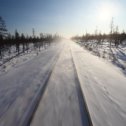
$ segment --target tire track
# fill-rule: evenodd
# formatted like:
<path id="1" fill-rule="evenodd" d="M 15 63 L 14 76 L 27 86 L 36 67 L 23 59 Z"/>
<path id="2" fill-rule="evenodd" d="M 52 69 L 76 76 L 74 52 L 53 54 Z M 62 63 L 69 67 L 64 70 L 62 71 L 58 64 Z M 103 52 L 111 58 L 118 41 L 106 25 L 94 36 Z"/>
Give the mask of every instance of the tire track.
<path id="1" fill-rule="evenodd" d="M 50 68 L 45 76 L 45 79 L 43 80 L 43 84 L 40 88 L 39 90 L 34 97 L 28 109 L 25 113 L 22 119 L 20 124 L 18 125 L 21 126 L 30 126 L 30 124 L 33 118 L 39 104 L 41 99 L 42 99 L 44 93 L 48 84 L 48 82 L 52 74 L 54 69 L 57 62 L 64 47 L 63 45 L 63 48 L 60 50 L 59 48 L 60 52 L 58 52 L 54 59 L 55 59 L 53 64 L 50 66 L 52 66 L 51 69 Z"/>
<path id="2" fill-rule="evenodd" d="M 76 63 L 75 65 L 74 58 L 72 53 L 72 49 L 70 47 L 71 58 L 72 56 L 72 61 L 75 73 L 75 77 L 77 78 L 75 78 L 77 82 L 77 86 L 76 84 L 77 88 L 77 90 L 79 103 L 81 115 L 82 122 L 83 126 L 93 126 L 93 125 L 90 114 L 88 108 L 84 94 L 82 90 L 81 85 L 79 78 L 79 76 L 77 70 Z"/>

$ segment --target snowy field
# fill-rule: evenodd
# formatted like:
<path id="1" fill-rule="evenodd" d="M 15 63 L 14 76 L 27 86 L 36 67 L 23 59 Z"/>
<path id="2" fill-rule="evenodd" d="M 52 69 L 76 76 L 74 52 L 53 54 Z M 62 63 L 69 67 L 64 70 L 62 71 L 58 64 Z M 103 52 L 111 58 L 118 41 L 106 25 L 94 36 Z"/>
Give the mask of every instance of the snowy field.
<path id="1" fill-rule="evenodd" d="M 34 57 L 39 55 L 47 50 L 47 48 L 51 47 L 48 45 L 45 45 L 38 50 L 36 47 L 36 50 L 33 46 L 33 44 L 30 44 L 29 49 L 30 50 L 27 50 L 24 52 L 21 50 L 20 54 L 18 56 L 15 48 L 16 47 L 12 47 L 11 51 L 11 55 L 7 53 L 9 52 L 7 51 L 3 54 L 5 54 L 3 58 L 1 59 L 0 60 L 0 75 L 1 75 L 8 72 L 10 70 L 14 68 L 14 67 L 18 67 L 19 65 L 23 64 L 31 59 L 35 58 Z M 56 44 L 54 41 L 51 46 L 54 46 Z M 21 46 L 20 48 L 22 49 Z"/>
<path id="2" fill-rule="evenodd" d="M 80 45 L 86 49 L 92 52 L 92 54 L 96 55 L 97 56 L 105 59 L 112 62 L 115 65 L 119 67 L 123 70 L 125 70 L 122 72 L 125 72 L 126 66 L 126 41 L 125 41 L 117 47 L 116 47 L 113 42 L 110 49 L 110 43 L 106 41 L 101 43 L 102 44 L 98 44 L 98 42 L 96 41 L 89 41 L 87 42 L 79 42 Z"/>
<path id="3" fill-rule="evenodd" d="M 33 126 L 60 126 L 58 125 L 67 126 L 81 126 L 85 125 L 89 126 L 86 111 L 84 110 L 85 106 L 80 100 L 82 99 L 78 89 L 78 85 L 80 85 L 84 99 L 85 99 L 90 115 L 93 125 L 94 126 L 126 126 L 126 77 L 124 73 L 120 68 L 104 59 L 97 56 L 93 55 L 88 51 L 76 43 L 69 40 L 63 40 L 63 41 L 51 46 L 37 55 L 36 53 L 30 53 L 26 55 L 21 56 L 14 59 L 14 67 L 11 62 L 6 63 L 6 67 L 4 68 L 0 67 L 0 71 L 2 71 L 0 75 L 0 126 L 16 126 L 21 124 L 24 119 L 28 118 L 28 111 L 32 104 L 34 104 L 34 99 L 39 90 L 44 85 L 45 79 L 49 72 L 53 69 L 51 76 L 47 82 L 47 86 L 36 111 L 34 114 L 30 125 Z M 113 53 L 121 64 L 125 63 L 125 48 L 121 47 L 119 50 L 112 48 Z M 120 57 L 123 55 L 124 60 L 120 59 Z M 120 51 L 119 55 L 115 54 Z M 121 53 L 122 49 L 124 54 Z M 103 51 L 97 51 L 101 53 Z"/>

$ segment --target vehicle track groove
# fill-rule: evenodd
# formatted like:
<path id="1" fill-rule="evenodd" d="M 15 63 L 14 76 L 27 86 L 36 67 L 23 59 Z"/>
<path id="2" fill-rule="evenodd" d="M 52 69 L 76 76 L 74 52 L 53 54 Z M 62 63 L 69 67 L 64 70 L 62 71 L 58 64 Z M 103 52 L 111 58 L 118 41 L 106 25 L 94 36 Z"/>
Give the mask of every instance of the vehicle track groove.
<path id="1" fill-rule="evenodd" d="M 72 49 L 70 47 L 70 52 L 72 57 L 72 61 L 74 69 L 76 76 L 75 77 L 77 78 L 75 78 L 77 82 L 78 86 L 77 84 L 77 90 L 79 103 L 81 115 L 82 123 L 83 126 L 93 126 L 93 125 L 90 114 L 88 108 L 84 94 L 81 87 L 81 83 L 79 79 L 79 75 L 78 74 L 76 65 L 74 61 L 74 58 L 72 53 Z"/>
<path id="2" fill-rule="evenodd" d="M 60 52 L 57 53 L 54 59 L 55 59 L 53 64 L 50 65 L 52 66 L 51 69 L 49 69 L 46 75 L 44 81 L 43 79 L 43 84 L 40 88 L 38 92 L 36 94 L 31 102 L 31 103 L 28 109 L 25 113 L 22 119 L 20 124 L 18 125 L 21 126 L 30 126 L 30 124 L 33 118 L 39 104 L 41 99 L 42 99 L 44 93 L 48 84 L 48 82 L 52 74 L 56 64 L 58 60 L 63 49 L 63 47 L 60 51 Z"/>

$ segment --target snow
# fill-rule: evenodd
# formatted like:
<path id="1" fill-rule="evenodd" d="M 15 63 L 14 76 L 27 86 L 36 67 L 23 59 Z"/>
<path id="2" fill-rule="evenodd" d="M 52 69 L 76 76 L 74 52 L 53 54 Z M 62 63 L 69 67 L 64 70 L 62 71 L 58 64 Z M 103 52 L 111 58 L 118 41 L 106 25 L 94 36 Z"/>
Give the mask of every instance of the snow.
<path id="1" fill-rule="evenodd" d="M 126 124 L 126 78 L 124 74 L 119 69 L 108 62 L 106 62 L 98 57 L 90 54 L 90 53 L 79 46 L 75 45 L 77 44 L 72 44 L 72 50 L 79 77 L 81 84 L 82 89 L 87 102 L 87 103 L 91 117 L 94 126 L 125 126 Z"/>
<path id="2" fill-rule="evenodd" d="M 28 108 L 29 105 L 34 97 L 36 93 L 39 89 L 39 87 L 43 85 L 43 81 L 45 77 L 48 72 L 52 67 L 52 63 L 53 65 L 55 61 L 57 57 L 57 56 L 61 50 L 62 46 L 63 48 L 63 43 L 61 43 L 54 46 L 52 46 L 42 53 L 40 55 L 36 56 L 30 60 L 29 60 L 21 65 L 17 65 L 17 67 L 14 67 L 7 72 L 1 74 L 0 79 L 0 126 L 14 126 L 19 125 L 17 124 L 21 122 L 23 116 Z"/>
<path id="3" fill-rule="evenodd" d="M 80 108 L 78 98 L 77 90 L 76 85 L 77 87 L 77 82 L 75 79 L 75 74 L 73 65 L 72 60 L 70 49 L 68 45 L 63 49 L 63 50 L 55 66 L 54 70 L 48 83 L 47 89 L 46 90 L 44 94 L 37 110 L 32 121 L 31 126 L 39 126 L 40 124 L 44 126 L 78 126 L 76 125 L 80 126 L 82 125 Z M 85 123 L 87 123 L 86 120 Z"/>
<path id="4" fill-rule="evenodd" d="M 47 47 L 41 47 L 39 52 L 38 49 L 34 49 L 32 44 L 31 43 L 29 50 L 24 52 L 25 53 L 21 52 L 18 56 L 16 52 L 15 54 L 15 50 L 13 46 L 12 49 L 13 50 L 10 56 L 8 53 L 3 57 L 5 58 L 1 59 L 0 60 L 0 75 L 6 73 L 12 69 L 21 65 L 27 62 L 32 59 L 36 56 L 39 55 L 44 52 L 47 51 Z M 54 43 L 53 42 L 51 46 L 53 46 L 56 44 Z M 45 44 L 44 46 L 46 46 Z"/>
<path id="5" fill-rule="evenodd" d="M 82 106 L 79 102 L 77 86 L 79 82 L 85 99 L 87 104 L 90 115 L 94 126 L 126 126 L 126 77 L 120 68 L 105 60 L 92 54 L 88 51 L 82 47 L 75 43 L 69 40 L 63 40 L 63 42 L 54 45 L 49 48 L 41 53 L 37 56 L 31 56 L 32 58 L 23 62 L 22 58 L 24 59 L 28 57 L 24 55 L 21 59 L 15 58 L 15 66 L 10 65 L 11 69 L 7 70 L 7 72 L 1 72 L 0 77 L 0 126 L 16 126 L 21 123 L 22 119 L 35 95 L 43 84 L 44 79 L 46 74 L 52 69 L 53 64 L 57 61 L 55 65 L 54 70 L 50 78 L 46 89 L 40 102 L 31 124 L 33 126 L 45 125 L 50 126 L 65 125 L 63 126 L 83 125 L 83 120 L 85 122 L 86 116 L 82 115 L 80 110 Z M 77 83 L 75 69 L 72 60 L 73 59 L 77 72 L 79 79 Z M 5 68 L 9 67 L 9 63 L 7 63 Z M 118 51 L 114 48 L 113 51 L 115 53 Z M 60 57 L 58 58 L 59 53 Z"/>
<path id="6" fill-rule="evenodd" d="M 98 42 L 93 40 L 94 41 L 82 42 L 84 41 L 78 43 L 85 48 L 86 49 L 87 49 L 93 54 L 100 57 L 112 62 L 115 65 L 123 69 L 123 70 L 126 69 L 126 45 L 124 44 L 120 44 L 117 48 L 113 42 L 110 49 L 110 43 L 107 41 L 106 41 L 99 43 Z"/>

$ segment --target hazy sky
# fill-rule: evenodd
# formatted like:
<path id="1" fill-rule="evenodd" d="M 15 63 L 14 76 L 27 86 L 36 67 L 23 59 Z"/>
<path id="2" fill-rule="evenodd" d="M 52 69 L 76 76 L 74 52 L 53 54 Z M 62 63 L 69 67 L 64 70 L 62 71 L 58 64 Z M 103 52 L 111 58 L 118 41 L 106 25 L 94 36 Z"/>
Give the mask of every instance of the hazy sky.
<path id="1" fill-rule="evenodd" d="M 13 32 L 16 28 L 20 32 L 22 32 L 30 34 L 32 33 L 32 28 L 35 28 L 36 34 L 40 32 L 49 33 L 58 33 L 64 36 L 71 37 L 69 36 L 76 35 L 80 35 L 86 32 L 93 32 L 96 28 L 102 32 L 108 32 L 111 18 L 114 17 L 114 21 L 115 25 L 119 25 L 120 31 L 125 30 L 126 30 L 126 0 L 0 0 L 0 16 L 2 16 L 6 22 L 7 27 L 10 32 Z"/>

